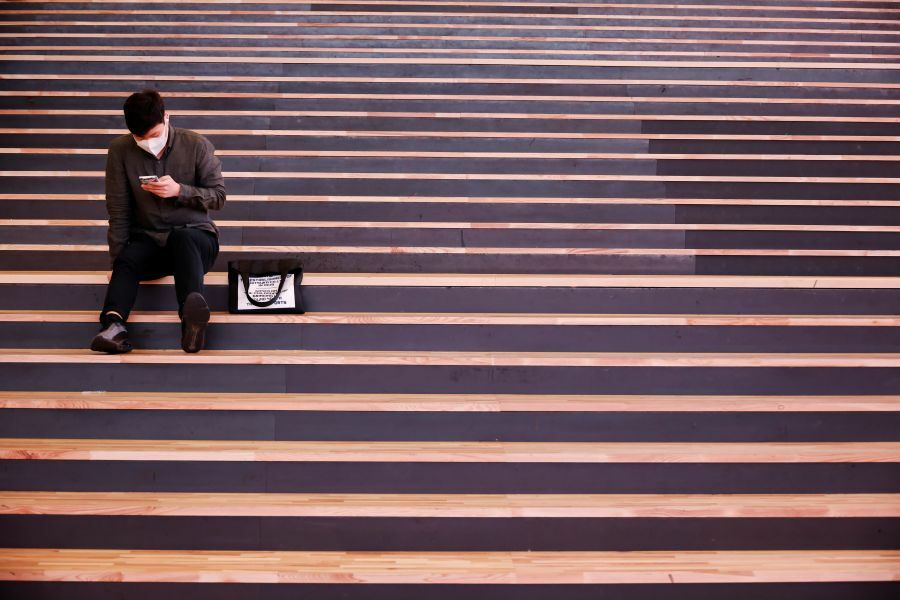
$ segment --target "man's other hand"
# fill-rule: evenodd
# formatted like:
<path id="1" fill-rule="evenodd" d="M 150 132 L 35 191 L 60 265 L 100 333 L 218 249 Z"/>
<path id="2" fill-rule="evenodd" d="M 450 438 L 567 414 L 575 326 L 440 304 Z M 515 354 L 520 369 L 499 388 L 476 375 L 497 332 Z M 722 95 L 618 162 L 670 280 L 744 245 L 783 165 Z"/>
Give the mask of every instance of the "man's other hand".
<path id="1" fill-rule="evenodd" d="M 158 182 L 141 183 L 141 188 L 152 193 L 157 196 L 163 198 L 177 197 L 180 192 L 180 185 L 171 178 L 171 176 L 167 175 L 160 177 Z"/>

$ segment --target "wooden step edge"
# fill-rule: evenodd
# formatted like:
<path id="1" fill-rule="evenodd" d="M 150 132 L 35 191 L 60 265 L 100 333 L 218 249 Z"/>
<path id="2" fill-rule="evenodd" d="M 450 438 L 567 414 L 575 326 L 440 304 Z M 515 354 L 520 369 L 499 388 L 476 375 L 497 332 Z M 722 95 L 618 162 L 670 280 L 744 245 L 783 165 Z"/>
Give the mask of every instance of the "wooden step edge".
<path id="1" fill-rule="evenodd" d="M 172 461 L 259 462 L 366 462 L 441 463 L 568 463 L 591 464 L 642 463 L 900 463 L 900 442 L 731 443 L 555 442 L 383 442 L 166 440 L 2 438 L 0 442 L 0 460 Z"/>
<path id="2" fill-rule="evenodd" d="M 600 275 L 578 274 L 469 274 L 447 273 L 304 273 L 303 286 L 396 287 L 521 287 L 544 288 L 552 287 L 581 288 L 738 288 L 765 289 L 900 289 L 900 277 L 864 276 L 821 276 L 667 275 Z M 106 285 L 109 280 L 109 271 L 0 271 L 0 284 L 93 285 Z M 206 275 L 205 284 L 215 286 L 227 285 L 227 273 L 213 272 Z M 142 282 L 154 285 L 174 285 L 174 280 L 171 276 Z"/>
<path id="3" fill-rule="evenodd" d="M 169 33 L 166 38 L 172 40 L 189 39 L 240 40 L 345 40 L 390 41 L 407 40 L 447 42 L 470 41 L 515 43 L 519 42 L 542 43 L 564 42 L 587 45 L 616 43 L 631 44 L 637 43 L 678 45 L 687 44 L 762 46 L 824 46 L 850 48 L 896 48 L 900 44 L 892 42 L 809 40 L 794 40 L 780 39 L 776 41 L 762 39 L 750 40 L 740 40 L 740 44 L 736 44 L 736 40 L 725 38 L 681 38 L 596 36 L 586 37 L 543 36 L 509 37 L 461 35 L 415 35 L 365 34 L 299 34 Z M 146 34 L 102 32 L 72 32 L 64 33 L 39 31 L 33 32 L 0 33 L 0 38 L 63 39 L 89 38 L 116 39 L 146 39 Z M 754 82 L 741 82 L 741 85 L 754 85 Z M 785 82 L 774 82 L 772 86 L 785 84 Z M 798 85 L 809 85 L 809 82 L 797 82 Z M 765 6 L 766 10 L 781 7 Z"/>
<path id="4" fill-rule="evenodd" d="M 607 8 L 658 8 L 673 9 L 672 4 L 640 4 L 611 0 L 607 2 L 542 0 L 534 2 L 528 1 L 489 1 L 463 2 L 456 0 L 420 0 L 408 3 L 414 6 L 470 6 L 538 7 Z M 792 5 L 770 7 L 774 10 L 805 10 L 817 12 L 880 12 L 893 10 L 880 8 L 860 9 L 837 7 L 829 7 L 829 3 L 808 5 L 810 1 L 817 2 L 821 0 L 792 0 Z M 282 0 L 276 4 L 288 5 L 295 4 L 306 5 L 313 4 L 367 6 L 372 5 L 384 5 L 395 6 L 399 3 L 395 0 Z M 191 4 L 225 4 L 240 5 L 273 4 L 272 0 L 196 0 Z M 769 9 L 769 6 L 727 2 L 716 4 L 705 4 L 693 7 L 728 9 Z M 171 4 L 171 0 L 93 0 L 93 4 L 101 5 L 110 3 L 121 4 Z M 842 3 L 873 3 L 873 0 L 842 0 Z M 43 3 L 64 3 L 71 4 L 70 0 L 49 0 Z M 900 0 L 881 0 L 880 4 L 890 4 L 900 2 Z M 38 3 L 39 0 L 20 0 L 24 3 Z"/>
<path id="5" fill-rule="evenodd" d="M 645 257 L 684 256 L 688 257 L 707 256 L 768 256 L 791 257 L 900 257 L 900 250 L 816 249 L 725 248 L 617 248 L 595 247 L 502 247 L 480 246 L 312 246 L 293 245 L 221 245 L 220 251 L 232 253 L 351 254 L 431 255 L 509 256 L 514 255 L 565 256 L 630 256 Z M 106 253 L 110 250 L 107 244 L 8 244 L 0 243 L 0 252 L 57 252 Z"/>
<path id="6" fill-rule="evenodd" d="M 127 410 L 197 410 L 280 411 L 377 412 L 893 412 L 900 411 L 900 395 L 876 395 L 800 396 L 778 395 L 590 395 L 524 394 L 400 394 L 338 393 L 259 393 L 149 392 L 68 391 L 50 392 L 28 391 L 0 391 L 0 409 Z"/>
<path id="7" fill-rule="evenodd" d="M 645 352 L 472 352 L 450 351 L 364 351 L 352 350 L 332 351 L 310 350 L 208 350 L 195 354 L 187 354 L 179 350 L 135 350 L 125 354 L 105 354 L 77 349 L 14 349 L 0 349 L 0 364 L 159 364 L 182 365 L 214 364 L 229 365 L 336 365 L 499 367 L 636 367 L 671 368 L 900 368 L 900 353 L 750 353 L 728 352 L 719 353 Z"/>
<path id="8" fill-rule="evenodd" d="M 214 98 L 294 100 L 468 100 L 491 101 L 613 103 L 628 102 L 643 104 L 736 104 L 759 103 L 760 96 L 677 96 L 641 95 L 639 90 L 630 90 L 627 96 L 607 96 L 563 94 L 485 94 L 407 93 L 299 92 L 220 92 L 179 90 L 166 92 L 166 98 Z M 559 52 L 594 54 L 608 52 L 593 50 L 558 50 L 483 48 L 470 50 L 465 48 L 428 50 L 419 48 L 314 48 L 307 46 L 234 46 L 233 50 L 254 51 L 295 51 L 404 52 L 451 52 L 532 53 L 551 54 Z M 125 98 L 129 94 L 125 91 L 75 90 L 2 90 L 0 97 L 19 98 Z M 764 98 L 766 104 L 793 104 L 886 106 L 900 103 L 897 98 L 849 98 L 788 96 L 783 98 Z M 80 46 L 62 46 L 66 49 L 152 49 L 160 46 Z M 667 43 L 721 44 L 734 45 L 732 40 L 702 40 L 666 39 Z M 34 50 L 58 48 L 60 46 L 0 46 L 0 51 L 27 48 Z M 899 59 L 900 54 L 871 54 L 857 53 L 834 56 L 881 57 Z M 762 56 L 778 54 L 746 51 L 730 53 L 738 56 Z M 222 51 L 224 46 L 182 46 L 186 48 Z M 780 41 L 771 45 L 794 44 L 816 46 L 817 42 L 788 42 Z M 632 43 L 651 43 L 645 38 L 621 38 Z M 865 46 L 883 46 L 900 47 L 900 43 L 872 43 Z M 830 47 L 846 45 L 851 42 L 819 43 Z M 827 56 L 827 54 L 791 53 L 798 56 Z M 581 42 L 596 42 L 599 38 L 579 38 Z M 34 34 L 20 34 L 18 38 L 41 37 Z"/>
<path id="9" fill-rule="evenodd" d="M 550 230 L 603 231 L 673 231 L 677 232 L 702 231 L 813 232 L 896 233 L 900 233 L 900 225 L 785 224 L 727 223 L 591 223 L 569 222 L 515 222 L 495 221 L 477 222 L 461 221 L 457 222 L 435 221 L 337 221 L 271 220 L 217 220 L 216 224 L 220 229 L 239 228 L 269 228 L 286 229 L 303 228 L 326 229 L 422 229 L 513 230 L 539 231 Z M 0 227 L 31 227 L 35 228 L 58 227 L 66 228 L 91 227 L 108 227 L 108 219 L 36 219 L 13 218 L 0 220 Z"/>
<path id="10" fill-rule="evenodd" d="M 842 141 L 865 142 L 895 142 L 900 140 L 899 136 L 867 135 L 813 135 L 791 134 L 734 134 L 666 133 L 566 132 L 513 132 L 491 131 L 431 131 L 421 130 L 409 131 L 387 130 L 321 130 L 299 129 L 278 130 L 258 129 L 207 129 L 197 128 L 197 132 L 208 136 L 225 135 L 256 137 L 362 137 L 385 138 L 443 138 L 466 139 L 493 138 L 516 139 L 592 139 L 657 140 L 752 141 L 806 141 L 823 142 Z M 24 135 L 122 135 L 124 130 L 114 129 L 57 127 L 53 128 L 8 128 L 0 128 L 0 133 Z M 586 200 L 604 201 L 604 198 L 591 198 Z M 41 194 L 38 200 L 54 194 Z M 660 200 L 682 200 L 677 198 Z M 707 199 L 696 199 L 701 203 Z M 853 202 L 866 202 L 860 199 Z M 754 199 L 745 199 L 748 203 Z"/>
<path id="11" fill-rule="evenodd" d="M 133 492 L 32 492 L 0 491 L 0 515 L 62 515 L 243 517 L 456 518 L 900 518 L 900 494 L 758 494 L 736 495 L 707 494 L 415 494 L 199 493 Z"/>
<path id="12" fill-rule="evenodd" d="M 247 171 L 222 173 L 224 178 L 251 179 L 278 179 L 389 180 L 462 181 L 620 181 L 643 182 L 656 181 L 754 183 L 828 183 L 851 184 L 900 184 L 900 178 L 880 177 L 777 176 L 714 175 L 588 174 L 503 173 L 482 173 L 358 172 L 343 172 Z M 21 170 L 0 170 L 0 177 L 23 177 L 40 178 L 53 177 L 104 178 L 106 173 L 100 171 L 59 170 L 53 171 Z"/>
<path id="13" fill-rule="evenodd" d="M 492 1 L 471 3 L 442 0 L 425 0 L 400 4 L 395 1 L 363 0 L 291 0 L 278 3 L 284 5 L 300 4 L 300 10 L 292 10 L 289 14 L 316 15 L 320 12 L 302 8 L 307 5 L 346 6 L 360 7 L 387 6 L 391 7 L 406 6 L 416 7 L 429 6 L 472 8 L 474 6 L 483 7 L 544 8 L 573 8 L 577 9 L 616 8 L 682 9 L 668 4 L 657 3 L 639 4 L 620 2 L 560 2 L 549 0 L 537 2 L 500 2 Z M 896 9 L 882 8 L 860 8 L 803 4 L 810 0 L 794 0 L 792 5 L 771 7 L 774 11 L 803 11 L 825 15 L 835 12 L 852 14 L 859 13 L 883 13 L 900 12 Z M 221 11 L 227 14 L 271 14 L 272 10 L 258 9 L 253 5 L 272 3 L 261 1 L 233 0 L 226 2 L 211 0 L 202 0 L 191 4 L 207 5 L 249 5 L 241 10 Z M 697 8 L 708 8 L 730 10 L 764 10 L 770 7 L 748 4 L 721 3 L 704 5 L 685 5 L 684 9 Z M 70 9 L 52 12 L 59 14 L 113 14 L 138 12 L 133 10 L 97 10 Z M 524 11 L 510 13 L 504 12 L 495 14 L 516 16 L 522 14 L 537 16 L 554 17 L 557 13 Z M 12 10 L 9 14 L 37 14 L 51 11 L 37 10 Z M 469 13 L 452 11 L 452 15 L 482 16 L 481 12 Z M 151 6 L 159 4 L 172 4 L 163 0 L 152 0 L 145 3 Z M 102 6 L 111 0 L 101 0 L 95 4 Z M 197 12 L 215 14 L 216 10 Z M 579 13 L 598 16 L 603 13 Z M 61 2 L 64 0 L 51 0 L 51 2 Z M 154 9 L 150 14 L 158 14 Z"/>
<path id="14" fill-rule="evenodd" d="M 166 98 L 287 99 L 300 100 L 327 99 L 390 100 L 454 100 L 479 101 L 568 102 L 582 103 L 623 102 L 661 104 L 711 104 L 758 103 L 761 97 L 745 96 L 666 96 L 636 95 L 630 90 L 627 95 L 568 95 L 524 94 L 369 93 L 253 92 L 167 91 Z M 121 91 L 66 90 L 1 90 L 0 97 L 25 98 L 49 98 L 53 97 L 76 98 L 126 98 L 129 92 Z M 900 99 L 856 98 L 765 97 L 766 104 L 863 105 L 883 106 L 900 104 Z M 461 49 L 435 49 L 379 48 L 375 50 L 354 47 L 338 49 L 342 51 L 441 52 L 526 52 L 526 50 L 486 49 L 473 50 Z M 335 51 L 339 48 L 320 48 L 285 46 L 237 46 L 230 49 L 248 51 L 279 51 L 286 50 L 309 51 Z M 153 49 L 159 46 L 79 46 L 64 46 L 73 49 Z M 0 51 L 25 48 L 47 50 L 60 46 L 0 46 Z M 847 56 L 899 58 L 897 54 L 861 54 Z M 223 47 L 213 46 L 185 46 L 180 48 L 201 49 L 221 51 Z M 533 53 L 551 53 L 564 51 L 529 49 Z M 696 44 L 716 43 L 716 40 L 692 40 Z M 599 51 L 572 50 L 571 53 L 591 54 Z M 692 41 L 681 39 L 667 41 L 681 43 Z M 33 34 L 22 34 L 18 37 L 40 37 Z M 254 152 L 266 154 L 265 150 L 250 150 Z M 755 55 L 743 51 L 737 55 Z M 806 41 L 805 45 L 815 45 Z"/>
<path id="15" fill-rule="evenodd" d="M 621 584 L 756 583 L 896 581 L 900 576 L 900 552 L 887 550 L 719 551 L 548 552 L 544 551 L 486 552 L 354 552 L 224 551 L 20 549 L 0 549 L 0 579 L 10 581 L 220 582 L 224 583 L 359 584 Z"/>
<path id="16" fill-rule="evenodd" d="M 900 122 L 900 118 L 827 115 L 709 115 L 649 113 L 645 114 L 583 113 L 483 112 L 362 111 L 316 110 L 212 110 L 175 109 L 166 112 L 174 116 L 231 117 L 338 117 L 450 119 L 455 120 L 468 118 L 477 119 L 546 120 L 571 121 L 704 121 L 752 122 L 895 123 Z M 0 115 L 20 116 L 121 117 L 121 110 L 93 109 L 8 109 L 0 109 Z M 865 63 L 849 63 L 853 68 L 862 65 L 872 68 L 878 66 Z M 491 132 L 491 137 L 504 137 L 504 134 Z M 2 55 L 3 60 L 9 60 L 13 55 Z M 900 63 L 891 63 L 895 69 L 900 69 Z M 185 59 L 189 57 L 174 56 L 166 58 Z M 141 57 L 132 58 L 146 59 L 167 57 Z M 64 58 L 82 58 L 66 54 Z M 797 65 L 788 65 L 783 68 L 798 68 Z M 634 66 L 647 67 L 646 63 Z M 524 136 L 533 137 L 529 131 Z M 46 55 L 34 55 L 42 59 Z M 329 62 L 336 59 L 323 59 Z M 234 57 L 242 59 L 251 57 Z M 461 135 L 455 132 L 454 137 Z"/>
<path id="17" fill-rule="evenodd" d="M 223 312 L 212 312 L 210 323 L 239 324 L 321 324 L 344 325 L 449 325 L 584 326 L 687 326 L 840 327 L 900 327 L 900 315 L 847 315 L 711 314 L 590 314 L 568 313 L 487 313 L 399 312 L 323 312 L 315 311 L 301 315 L 283 314 L 231 314 Z M 100 312 L 93 310 L 0 310 L 0 323 L 96 323 Z M 130 323 L 180 323 L 177 314 L 172 311 L 133 311 L 129 317 Z"/>
<path id="18" fill-rule="evenodd" d="M 892 154 L 790 154 L 777 153 L 764 154 L 696 152 L 692 153 L 624 152 L 559 152 L 441 151 L 365 150 L 254 150 L 217 148 L 214 153 L 218 156 L 308 158 L 349 158 L 428 159 L 435 158 L 540 160 L 567 159 L 600 160 L 633 160 L 637 161 L 654 160 L 752 161 L 833 162 L 848 161 L 859 162 L 899 162 L 900 157 Z M 108 152 L 107 148 L 28 147 L 0 147 L 0 155 L 106 156 Z M 895 103 L 900 104 L 900 98 Z"/>
<path id="19" fill-rule="evenodd" d="M 249 27 L 265 27 L 272 32 L 298 28 L 369 29 L 375 28 L 389 30 L 417 29 L 448 30 L 513 30 L 517 32 L 572 31 L 611 31 L 620 34 L 624 31 L 661 32 L 669 31 L 755 34 L 772 33 L 780 35 L 801 33 L 821 36 L 842 35 L 876 36 L 881 35 L 890 35 L 891 30 L 874 28 L 850 29 L 846 28 L 830 29 L 826 28 L 778 27 L 720 27 L 715 20 L 707 26 L 668 25 L 668 26 L 620 24 L 610 25 L 571 24 L 557 25 L 526 23 L 483 23 L 393 22 L 384 21 L 366 22 L 342 21 L 319 22 L 287 21 L 262 22 L 258 21 L 219 21 L 199 20 L 161 21 L 148 19 L 140 20 L 143 27 L 166 27 L 178 30 L 187 27 L 227 27 L 237 30 L 231 33 L 242 31 Z M 3 21 L 4 26 L 50 27 L 63 26 L 72 26 L 73 20 L 31 20 L 17 21 Z M 114 21 L 90 21 L 82 20 L 76 22 L 79 26 L 106 27 L 134 27 L 134 20 Z M 800 25 L 813 19 L 779 19 L 774 20 Z M 717 17 L 675 18 L 676 21 L 709 20 Z M 718 66 L 715 62 L 706 64 L 680 64 L 680 66 Z M 740 67 L 744 63 L 724 63 Z M 718 17 L 723 20 L 732 21 L 732 17 Z M 436 13 L 424 13 L 428 17 L 434 17 Z M 884 24 L 893 24 L 893 20 L 884 20 Z M 645 66 L 636 61 L 631 66 Z M 619 20 L 628 20 L 626 16 L 619 16 Z M 595 61 L 586 61 L 581 64 L 589 64 Z M 160 57 L 148 57 L 155 61 Z M 772 63 L 776 67 L 782 63 Z M 592 64 L 589 66 L 608 66 Z M 385 13 L 376 13 L 381 17 Z"/>
<path id="20" fill-rule="evenodd" d="M 710 199 L 688 198 L 684 199 L 666 198 L 586 198 L 580 197 L 562 198 L 537 197 L 533 198 L 517 197 L 441 197 L 419 196 L 325 196 L 303 195 L 256 195 L 228 194 L 228 202 L 304 202 L 354 203 L 467 204 L 510 204 L 633 205 L 752 206 L 840 206 L 858 209 L 900 206 L 900 200 L 826 200 L 782 199 Z M 106 201 L 103 194 L 27 194 L 23 193 L 7 194 L 0 193 L 0 201 Z"/>
<path id="21" fill-rule="evenodd" d="M 73 52 L 110 52 L 163 51 L 192 55 L 199 52 L 256 53 L 268 54 L 277 52 L 298 55 L 313 53 L 363 55 L 367 54 L 406 55 L 457 55 L 488 56 L 500 55 L 529 56 L 535 55 L 600 57 L 615 56 L 710 58 L 741 58 L 748 57 L 773 60 L 794 59 L 830 59 L 835 60 L 856 59 L 861 61 L 896 60 L 896 54 L 890 53 L 881 54 L 869 52 L 818 52 L 810 50 L 803 52 L 726 51 L 706 50 L 699 51 L 677 50 L 579 50 L 547 48 L 422 48 L 373 46 L 369 47 L 251 46 L 204 46 L 114 45 L 0 45 L 0 52 L 40 51 Z M 816 102 L 816 104 L 868 104 L 866 101 L 841 100 L 829 101 Z M 458 99 L 435 93 L 435 99 Z M 522 96 L 515 100 L 540 100 L 540 98 Z M 639 98 L 623 98 L 622 101 L 646 101 Z M 723 103 L 725 99 L 715 98 L 712 103 Z M 891 100 L 883 100 L 886 105 L 897 103 Z M 490 99 L 481 95 L 471 99 Z M 677 101 L 669 97 L 661 102 Z M 704 40 L 696 40 L 698 44 L 704 44 Z M 632 44 L 643 42 L 632 40 Z M 380 97 L 373 93 L 373 99 Z"/>
<path id="22" fill-rule="evenodd" d="M 103 73 L 0 73 L 0 80 L 51 80 L 132 81 L 249 82 L 333 82 L 356 83 L 450 83 L 458 85 L 473 84 L 497 85 L 504 84 L 601 85 L 658 85 L 723 86 L 731 88 L 744 87 L 837 88 L 842 89 L 900 89 L 900 83 L 875 82 L 797 81 L 784 81 L 709 79 L 704 80 L 654 79 L 538 78 L 462 77 L 449 78 L 445 77 L 307 76 L 208 75 L 138 75 Z M 275 34 L 260 34 L 266 39 L 303 39 L 304 36 L 287 36 Z M 496 137 L 498 132 L 489 132 L 489 137 Z M 184 34 L 167 34 L 168 37 L 177 37 Z M 115 129 L 114 133 L 123 133 L 122 129 Z M 530 137 L 540 134 L 524 133 Z M 578 42 L 591 38 L 577 38 Z M 66 34 L 76 38 L 79 34 Z M 679 139 L 682 134 L 673 134 Z M 136 34 L 143 38 L 147 34 Z M 214 34 L 218 37 L 227 34 Z"/>
<path id="23" fill-rule="evenodd" d="M 479 19 L 498 18 L 508 19 L 559 20 L 574 22 L 589 20 L 606 21 L 630 20 L 641 21 L 671 20 L 676 21 L 710 21 L 780 23 L 822 23 L 834 25 L 849 24 L 893 24 L 894 20 L 866 18 L 820 17 L 813 16 L 822 12 L 795 6 L 795 10 L 811 13 L 801 16 L 762 16 L 730 15 L 701 15 L 689 13 L 663 14 L 653 13 L 645 14 L 573 13 L 558 12 L 552 13 L 527 11 L 509 12 L 424 11 L 415 9 L 422 5 L 406 3 L 393 4 L 390 11 L 358 10 L 359 5 L 365 6 L 370 3 L 361 3 L 348 10 L 273 10 L 246 9 L 239 11 L 159 8 L 127 9 L 18 9 L 3 11 L 9 15 L 61 16 L 109 16 L 116 15 L 150 17 L 173 15 L 184 18 L 200 16 L 217 17 L 238 16 L 256 18 L 279 16 L 310 17 L 377 17 L 381 18 L 400 17 L 440 17 Z M 750 7 L 726 7 L 725 9 L 766 11 L 766 6 Z M 656 8 L 683 10 L 688 9 L 690 5 L 675 7 L 671 5 L 656 5 Z M 867 9 L 877 14 L 896 12 L 891 9 Z M 861 12 L 865 9 L 848 8 L 846 12 Z M 527 22 L 522 25 L 523 29 L 530 27 Z"/>
<path id="24" fill-rule="evenodd" d="M 477 221 L 338 221 L 224 220 L 216 219 L 216 224 L 220 229 L 241 228 L 310 229 L 453 229 L 506 231 L 513 230 L 536 231 L 560 231 L 564 230 L 587 231 L 763 231 L 782 231 L 791 233 L 804 232 L 900 233 L 900 225 L 837 225 L 730 223 L 596 223 Z M 0 219 L 0 227 L 61 227 L 65 228 L 86 227 L 108 227 L 109 221 L 105 219 Z"/>

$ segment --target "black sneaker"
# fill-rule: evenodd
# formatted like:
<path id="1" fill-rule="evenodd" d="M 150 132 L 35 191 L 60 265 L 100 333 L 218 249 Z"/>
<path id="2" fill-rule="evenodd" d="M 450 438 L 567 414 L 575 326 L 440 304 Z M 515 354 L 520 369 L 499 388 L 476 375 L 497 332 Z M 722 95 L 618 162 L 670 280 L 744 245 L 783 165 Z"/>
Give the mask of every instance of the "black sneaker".
<path id="1" fill-rule="evenodd" d="M 191 292 L 186 299 L 182 311 L 182 349 L 189 353 L 195 353 L 203 349 L 205 341 L 205 331 L 210 318 L 210 310 L 206 301 L 199 292 Z"/>
<path id="2" fill-rule="evenodd" d="M 109 353 L 114 354 L 130 352 L 133 348 L 128 336 L 127 330 L 124 324 L 119 321 L 113 321 L 107 327 L 103 329 L 93 338 L 90 348 L 93 351 Z"/>

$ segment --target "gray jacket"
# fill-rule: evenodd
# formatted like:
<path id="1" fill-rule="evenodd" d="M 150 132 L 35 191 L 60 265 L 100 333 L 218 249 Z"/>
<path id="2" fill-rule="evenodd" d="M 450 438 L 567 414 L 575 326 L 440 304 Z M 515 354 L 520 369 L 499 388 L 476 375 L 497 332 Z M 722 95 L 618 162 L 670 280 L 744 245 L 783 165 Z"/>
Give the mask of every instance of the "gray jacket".
<path id="1" fill-rule="evenodd" d="M 109 219 L 108 244 L 112 260 L 118 256 L 132 234 L 139 233 L 149 235 L 159 246 L 165 246 L 170 230 L 182 227 L 195 227 L 209 231 L 218 236 L 218 230 L 207 211 L 221 209 L 225 201 L 225 188 L 219 159 L 214 155 L 215 148 L 207 138 L 193 131 L 176 128 L 170 125 L 167 145 L 159 160 L 138 146 L 130 134 L 123 135 L 113 140 L 108 151 L 106 171 L 106 202 Z M 169 175 L 182 187 L 179 196 L 164 199 L 140 188 L 140 175 Z"/>

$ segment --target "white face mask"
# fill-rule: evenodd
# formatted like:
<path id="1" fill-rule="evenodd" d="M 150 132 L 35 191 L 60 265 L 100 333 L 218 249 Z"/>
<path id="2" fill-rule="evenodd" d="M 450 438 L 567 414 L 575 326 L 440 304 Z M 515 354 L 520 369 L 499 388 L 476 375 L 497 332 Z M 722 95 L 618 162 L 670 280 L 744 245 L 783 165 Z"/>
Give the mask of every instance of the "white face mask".
<path id="1" fill-rule="evenodd" d="M 167 115 L 164 122 L 165 126 L 164 131 L 161 136 L 145 139 L 140 141 L 136 141 L 137 145 L 154 156 L 158 155 L 162 149 L 166 146 L 168 136 L 169 122 L 168 116 Z"/>

